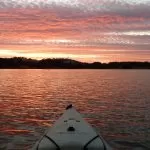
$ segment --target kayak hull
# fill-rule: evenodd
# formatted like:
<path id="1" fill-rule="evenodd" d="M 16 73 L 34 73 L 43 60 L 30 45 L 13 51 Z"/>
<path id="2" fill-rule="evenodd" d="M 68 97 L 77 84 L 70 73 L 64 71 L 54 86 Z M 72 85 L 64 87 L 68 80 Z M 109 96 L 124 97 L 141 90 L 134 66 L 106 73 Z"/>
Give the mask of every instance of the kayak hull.
<path id="1" fill-rule="evenodd" d="M 81 116 L 79 112 L 78 113 L 74 107 L 69 107 L 65 112 L 56 122 L 45 134 L 36 144 L 33 149 L 34 150 L 60 150 L 87 150 L 85 149 L 92 150 L 111 150 L 111 148 L 109 146 L 101 136 L 92 128 L 90 124 L 85 121 Z"/>

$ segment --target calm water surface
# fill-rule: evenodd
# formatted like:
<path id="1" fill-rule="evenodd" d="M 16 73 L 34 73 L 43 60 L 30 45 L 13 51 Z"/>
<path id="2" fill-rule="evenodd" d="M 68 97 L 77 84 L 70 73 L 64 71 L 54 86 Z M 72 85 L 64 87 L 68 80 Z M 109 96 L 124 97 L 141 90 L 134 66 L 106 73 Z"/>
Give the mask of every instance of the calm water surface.
<path id="1" fill-rule="evenodd" d="M 5 150 L 26 150 L 31 148 L 37 139 L 39 139 L 46 129 L 51 126 L 58 117 L 63 113 L 66 106 L 71 103 L 80 111 L 85 119 L 101 132 L 102 136 L 117 150 L 128 150 L 137 148 L 150 149 L 150 70 L 0 70 L 0 149 Z"/>

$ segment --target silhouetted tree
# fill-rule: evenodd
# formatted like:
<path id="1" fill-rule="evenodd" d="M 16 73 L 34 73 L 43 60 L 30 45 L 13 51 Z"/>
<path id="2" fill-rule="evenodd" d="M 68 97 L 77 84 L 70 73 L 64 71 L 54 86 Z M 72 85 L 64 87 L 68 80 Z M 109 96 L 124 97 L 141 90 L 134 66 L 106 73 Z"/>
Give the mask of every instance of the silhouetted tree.
<path id="1" fill-rule="evenodd" d="M 38 60 L 30 59 L 22 57 L 16 57 L 12 58 L 0 58 L 0 68 L 36 68 L 47 69 L 51 68 L 74 69 L 150 69 L 150 62 L 117 62 L 103 63 L 99 62 L 89 63 L 85 63 L 74 60 L 61 58 L 46 59 Z"/>

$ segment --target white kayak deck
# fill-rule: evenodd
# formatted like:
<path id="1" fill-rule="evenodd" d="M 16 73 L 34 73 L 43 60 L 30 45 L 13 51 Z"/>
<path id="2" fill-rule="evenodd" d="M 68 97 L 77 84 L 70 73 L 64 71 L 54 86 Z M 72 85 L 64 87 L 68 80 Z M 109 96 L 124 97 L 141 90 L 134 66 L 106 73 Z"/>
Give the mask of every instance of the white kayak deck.
<path id="1" fill-rule="evenodd" d="M 65 112 L 56 122 L 47 132 L 42 138 L 36 145 L 34 148 L 36 150 L 61 150 L 87 150 L 85 149 L 92 150 L 111 150 L 111 149 L 107 144 L 93 128 L 81 117 L 80 113 L 77 112 L 75 108 L 72 107 L 68 109 Z"/>

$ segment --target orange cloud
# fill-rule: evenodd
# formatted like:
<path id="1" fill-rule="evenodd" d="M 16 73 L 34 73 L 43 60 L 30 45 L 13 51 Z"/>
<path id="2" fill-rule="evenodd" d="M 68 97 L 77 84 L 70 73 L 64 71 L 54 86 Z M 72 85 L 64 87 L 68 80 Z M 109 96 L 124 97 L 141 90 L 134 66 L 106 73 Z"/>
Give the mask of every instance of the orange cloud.
<path id="1" fill-rule="evenodd" d="M 150 56 L 150 51 L 149 41 L 150 37 L 149 33 L 150 29 L 149 17 L 144 13 L 143 16 L 136 12 L 134 6 L 133 8 L 135 12 L 131 15 L 123 10 L 119 12 L 113 9 L 108 11 L 96 10 L 92 10 L 86 11 L 80 9 L 82 8 L 77 8 L 57 6 L 53 8 L 18 8 L 0 9 L 0 56 L 4 55 L 4 52 L 7 52 L 6 50 L 11 50 L 5 55 L 9 56 L 13 56 L 38 57 L 42 55 L 42 57 L 59 56 L 75 58 L 84 60 L 84 58 L 89 61 L 94 60 L 107 61 L 110 57 L 110 60 L 125 60 L 126 58 L 136 60 L 148 60 L 148 56 Z M 144 4 L 140 9 L 138 5 L 138 10 L 142 10 L 140 11 L 143 12 L 148 12 L 147 8 Z M 131 56 L 129 56 L 130 52 L 134 51 Z M 125 49 L 127 53 L 122 53 Z M 141 52 L 139 55 L 139 50 Z M 140 54 L 142 57 L 141 59 Z"/>

